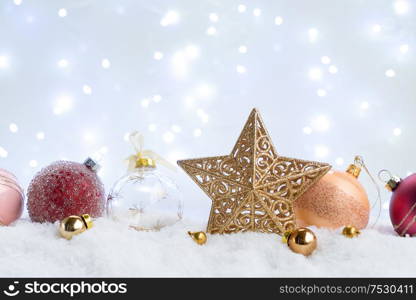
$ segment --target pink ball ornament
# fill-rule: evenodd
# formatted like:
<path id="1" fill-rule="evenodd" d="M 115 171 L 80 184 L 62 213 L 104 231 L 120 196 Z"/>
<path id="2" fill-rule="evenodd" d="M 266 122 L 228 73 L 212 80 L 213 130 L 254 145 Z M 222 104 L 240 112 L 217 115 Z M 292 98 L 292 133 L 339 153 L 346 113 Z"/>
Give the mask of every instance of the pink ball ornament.
<path id="1" fill-rule="evenodd" d="M 87 159 L 83 164 L 75 162 L 65 161 L 58 161 L 53 163 L 40 171 L 31 181 L 28 191 L 28 201 L 27 206 L 30 218 L 35 222 L 53 222 L 62 220 L 71 215 L 79 215 L 88 214 L 93 217 L 100 217 L 104 211 L 105 201 L 105 194 L 103 185 L 96 173 L 98 166 L 93 160 Z"/>
<path id="2" fill-rule="evenodd" d="M 3 169 L 0 169 L 0 225 L 8 225 L 20 218 L 23 211 L 24 199 L 24 193 L 22 189 L 18 183 L 16 177 L 11 173 Z"/>

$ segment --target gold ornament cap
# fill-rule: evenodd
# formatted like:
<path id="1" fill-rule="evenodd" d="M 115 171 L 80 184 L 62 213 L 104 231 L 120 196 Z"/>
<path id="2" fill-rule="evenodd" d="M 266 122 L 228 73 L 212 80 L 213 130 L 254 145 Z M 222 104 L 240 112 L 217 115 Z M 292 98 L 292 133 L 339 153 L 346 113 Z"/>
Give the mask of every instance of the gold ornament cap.
<path id="1" fill-rule="evenodd" d="M 392 192 L 397 188 L 401 181 L 401 178 L 400 178 L 396 176 L 392 176 L 387 182 L 385 186 L 387 190 L 391 191 Z"/>
<path id="2" fill-rule="evenodd" d="M 350 174 L 356 178 L 358 178 L 361 172 L 361 167 L 355 164 L 350 164 L 346 171 L 346 172 Z"/>
<path id="3" fill-rule="evenodd" d="M 156 167 L 156 163 L 155 160 L 152 159 L 147 157 L 138 156 L 136 160 L 135 168 L 154 168 Z"/>
<path id="4" fill-rule="evenodd" d="M 89 169 L 92 171 L 97 173 L 101 167 L 95 160 L 89 157 L 82 163 Z"/>

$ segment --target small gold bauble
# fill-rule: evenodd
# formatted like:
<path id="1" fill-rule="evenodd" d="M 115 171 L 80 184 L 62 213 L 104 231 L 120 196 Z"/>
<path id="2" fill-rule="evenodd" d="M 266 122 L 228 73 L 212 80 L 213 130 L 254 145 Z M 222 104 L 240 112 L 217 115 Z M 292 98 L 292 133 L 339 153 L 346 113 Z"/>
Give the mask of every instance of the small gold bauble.
<path id="1" fill-rule="evenodd" d="M 350 226 L 345 226 L 342 231 L 342 233 L 345 237 L 352 238 L 357 237 L 361 233 L 356 227 L 349 225 Z"/>
<path id="2" fill-rule="evenodd" d="M 207 240 L 207 236 L 206 236 L 205 232 L 199 231 L 201 232 L 192 232 L 188 231 L 188 235 L 199 245 L 201 245 L 205 244 Z"/>
<path id="3" fill-rule="evenodd" d="M 64 238 L 68 240 L 69 240 L 75 235 L 79 234 L 92 227 L 93 225 L 91 218 L 88 214 L 85 214 L 81 216 L 70 216 L 64 219 L 60 222 L 59 231 L 60 235 Z"/>
<path id="4" fill-rule="evenodd" d="M 301 254 L 307 256 L 311 254 L 315 250 L 317 246 L 317 239 L 314 233 L 310 229 L 306 228 L 298 228 L 290 233 L 287 243 L 289 247 L 293 252 Z"/>

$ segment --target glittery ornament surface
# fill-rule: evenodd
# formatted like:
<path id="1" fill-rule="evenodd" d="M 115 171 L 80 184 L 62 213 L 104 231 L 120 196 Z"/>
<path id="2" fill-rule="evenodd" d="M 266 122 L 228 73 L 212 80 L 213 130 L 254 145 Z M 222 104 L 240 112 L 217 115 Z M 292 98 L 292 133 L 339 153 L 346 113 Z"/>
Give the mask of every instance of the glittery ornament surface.
<path id="1" fill-rule="evenodd" d="M 97 217 L 101 216 L 104 210 L 105 200 L 105 194 L 103 185 L 95 172 L 89 169 L 83 164 L 74 162 L 62 161 L 58 161 L 41 170 L 33 179 L 28 190 L 28 210 L 31 220 L 37 222 L 55 222 L 71 215 L 89 214 L 93 217 Z"/>
<path id="2" fill-rule="evenodd" d="M 308 190 L 305 194 L 295 201 L 294 206 L 297 221 L 299 226 L 313 226 L 332 228 L 336 228 L 348 225 L 352 225 L 360 229 L 367 226 L 369 218 L 370 206 L 368 198 L 365 190 L 356 178 L 346 172 L 335 171 L 331 171 Z"/>

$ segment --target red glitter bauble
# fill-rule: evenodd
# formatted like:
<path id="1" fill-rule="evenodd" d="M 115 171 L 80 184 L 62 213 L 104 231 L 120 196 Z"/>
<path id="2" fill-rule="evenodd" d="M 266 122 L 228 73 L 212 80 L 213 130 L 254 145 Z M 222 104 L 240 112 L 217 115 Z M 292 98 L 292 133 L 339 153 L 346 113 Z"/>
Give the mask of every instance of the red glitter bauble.
<path id="1" fill-rule="evenodd" d="M 390 218 L 395 230 L 398 234 L 402 236 L 407 235 L 416 235 L 416 174 L 413 174 L 402 180 L 394 190 L 391 198 L 390 207 Z"/>
<path id="2" fill-rule="evenodd" d="M 31 181 L 28 191 L 28 200 L 27 205 L 29 214 L 32 221 L 39 222 L 55 222 L 71 215 L 89 214 L 93 217 L 97 217 L 101 216 L 104 210 L 105 200 L 105 194 L 103 185 L 93 168 L 89 167 L 85 164 L 66 161 L 57 161 L 47 167 L 42 169 Z"/>

